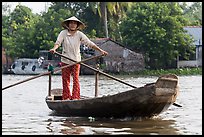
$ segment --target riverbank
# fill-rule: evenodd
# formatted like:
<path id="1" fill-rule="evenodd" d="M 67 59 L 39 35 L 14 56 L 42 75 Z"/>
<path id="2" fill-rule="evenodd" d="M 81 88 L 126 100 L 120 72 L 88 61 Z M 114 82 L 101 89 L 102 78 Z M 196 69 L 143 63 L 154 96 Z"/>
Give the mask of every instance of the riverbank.
<path id="1" fill-rule="evenodd" d="M 185 68 L 173 69 L 163 70 L 165 69 L 151 70 L 145 70 L 128 73 L 124 72 L 117 73 L 119 74 L 113 74 L 109 73 L 107 74 L 114 75 L 133 75 L 141 77 L 144 76 L 158 76 L 164 74 L 169 74 L 169 73 L 178 75 L 182 76 L 180 75 L 202 75 L 202 67 L 197 67 L 199 68 Z M 4 74 L 14 74 L 12 73 L 1 73 Z"/>
<path id="2" fill-rule="evenodd" d="M 202 75 L 202 67 L 197 67 L 199 68 L 186 68 L 170 69 L 166 70 L 162 69 L 156 70 L 145 70 L 134 72 L 128 73 L 122 72 L 118 74 L 120 75 L 130 75 L 145 76 L 157 76 L 165 74 L 169 74 L 169 73 L 178 75 L 182 76 L 180 75 Z"/>

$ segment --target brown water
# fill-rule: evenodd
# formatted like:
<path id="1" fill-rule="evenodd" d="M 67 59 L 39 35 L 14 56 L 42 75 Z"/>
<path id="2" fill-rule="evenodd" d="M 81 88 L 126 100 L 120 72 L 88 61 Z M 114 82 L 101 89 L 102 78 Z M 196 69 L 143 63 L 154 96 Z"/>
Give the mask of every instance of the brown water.
<path id="1" fill-rule="evenodd" d="M 202 135 L 202 77 L 200 74 L 199 76 L 179 76 L 180 93 L 177 99 L 176 103 L 183 106 L 180 108 L 172 105 L 166 112 L 164 112 L 157 117 L 151 119 L 131 118 L 129 117 L 121 119 L 82 117 L 68 117 L 56 116 L 47 106 L 45 100 L 48 90 L 48 77 L 44 76 L 15 86 L 2 91 L 2 135 L 60 135 L 65 134 L 74 135 L 78 134 L 83 135 L 114 135 L 119 134 L 123 135 L 127 134 L 138 135 Z M 99 81 L 99 96 L 106 94 L 112 94 L 130 89 L 131 87 L 110 79 L 103 77 L 101 77 Z M 94 76 L 80 76 L 81 86 L 81 95 L 90 96 L 94 96 L 94 84 L 95 80 Z M 138 87 L 148 83 L 155 82 L 158 77 L 140 77 L 140 78 L 128 76 L 116 76 L 128 83 L 129 83 Z M 2 75 L 2 87 L 4 87 L 34 76 L 10 75 Z M 61 88 L 61 76 L 53 76 L 52 81 L 52 88 Z"/>

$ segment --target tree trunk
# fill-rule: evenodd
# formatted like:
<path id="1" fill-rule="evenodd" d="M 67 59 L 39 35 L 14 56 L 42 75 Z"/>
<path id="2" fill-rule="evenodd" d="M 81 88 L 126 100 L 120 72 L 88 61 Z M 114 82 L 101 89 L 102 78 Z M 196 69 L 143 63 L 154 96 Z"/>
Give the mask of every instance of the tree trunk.
<path id="1" fill-rule="evenodd" d="M 108 37 L 108 32 L 107 19 L 107 11 L 106 2 L 101 2 L 101 3 L 102 17 L 104 22 L 105 34 L 107 39 L 109 36 Z"/>

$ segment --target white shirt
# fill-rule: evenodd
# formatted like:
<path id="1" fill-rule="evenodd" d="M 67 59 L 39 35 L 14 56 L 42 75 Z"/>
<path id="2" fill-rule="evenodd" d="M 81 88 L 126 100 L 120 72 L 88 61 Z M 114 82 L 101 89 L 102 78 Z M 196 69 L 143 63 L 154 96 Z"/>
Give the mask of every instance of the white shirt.
<path id="1" fill-rule="evenodd" d="M 56 45 L 57 43 L 60 47 L 61 45 L 63 46 L 62 55 L 63 55 L 76 61 L 81 61 L 80 47 L 81 43 L 82 43 L 88 47 L 92 48 L 95 44 L 82 32 L 78 30 L 72 35 L 69 33 L 67 29 L 65 29 L 60 32 L 55 43 Z M 62 57 L 61 60 L 64 63 L 68 64 L 72 64 L 75 63 L 71 61 Z"/>

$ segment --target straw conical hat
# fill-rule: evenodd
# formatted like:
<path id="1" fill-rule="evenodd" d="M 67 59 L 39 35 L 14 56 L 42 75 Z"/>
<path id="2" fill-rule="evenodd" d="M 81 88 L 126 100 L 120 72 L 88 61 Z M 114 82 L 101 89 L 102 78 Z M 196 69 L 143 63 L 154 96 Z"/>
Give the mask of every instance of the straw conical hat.
<path id="1" fill-rule="evenodd" d="M 85 24 L 78 19 L 74 16 L 71 17 L 67 19 L 66 19 L 61 23 L 64 28 L 67 29 L 68 25 L 67 27 L 66 24 L 68 21 L 77 21 L 79 24 L 78 28 L 80 29 L 84 29 L 85 28 Z"/>

